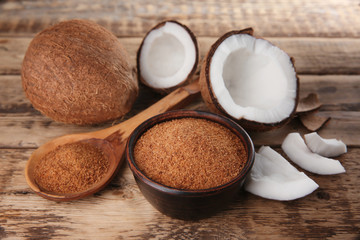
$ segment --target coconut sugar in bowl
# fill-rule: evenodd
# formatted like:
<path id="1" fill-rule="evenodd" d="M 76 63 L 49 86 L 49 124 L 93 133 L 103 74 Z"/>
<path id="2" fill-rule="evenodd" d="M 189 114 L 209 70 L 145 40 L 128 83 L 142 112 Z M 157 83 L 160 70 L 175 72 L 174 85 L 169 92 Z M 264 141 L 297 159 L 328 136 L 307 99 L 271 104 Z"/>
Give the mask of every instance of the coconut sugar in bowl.
<path id="1" fill-rule="evenodd" d="M 157 210 L 170 217 L 189 220 L 205 218 L 212 215 L 229 204 L 239 193 L 243 185 L 244 181 L 254 162 L 254 147 L 251 139 L 244 129 L 232 120 L 222 116 L 207 112 L 184 110 L 177 110 L 158 115 L 146 121 L 136 128 L 129 138 L 126 147 L 126 160 L 143 195 Z"/>

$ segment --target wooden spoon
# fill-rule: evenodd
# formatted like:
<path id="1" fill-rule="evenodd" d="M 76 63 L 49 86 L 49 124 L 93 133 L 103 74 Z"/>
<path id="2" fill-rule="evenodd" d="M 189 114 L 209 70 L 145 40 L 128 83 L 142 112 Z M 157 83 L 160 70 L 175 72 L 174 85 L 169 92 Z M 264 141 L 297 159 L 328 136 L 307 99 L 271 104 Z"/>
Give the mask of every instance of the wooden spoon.
<path id="1" fill-rule="evenodd" d="M 179 108 L 189 103 L 194 97 L 198 95 L 200 91 L 198 81 L 196 81 L 186 86 L 179 88 L 174 91 L 148 108 L 131 118 L 117 125 L 101 130 L 93 132 L 67 135 L 54 139 L 44 144 L 34 151 L 28 160 L 25 170 L 25 174 L 26 180 L 31 189 L 41 196 L 48 199 L 58 201 L 68 201 L 85 197 L 98 191 L 107 185 L 115 174 L 117 170 L 121 165 L 123 161 L 123 155 L 125 148 L 127 139 L 135 128 L 148 118 L 167 111 Z M 64 194 L 52 192 L 47 192 L 40 189 L 40 188 L 34 179 L 34 171 L 39 161 L 43 156 L 57 147 L 69 143 L 77 142 L 79 141 L 85 142 L 101 148 L 110 163 L 109 170 L 102 180 L 95 184 L 89 189 L 82 192 L 68 194 Z"/>

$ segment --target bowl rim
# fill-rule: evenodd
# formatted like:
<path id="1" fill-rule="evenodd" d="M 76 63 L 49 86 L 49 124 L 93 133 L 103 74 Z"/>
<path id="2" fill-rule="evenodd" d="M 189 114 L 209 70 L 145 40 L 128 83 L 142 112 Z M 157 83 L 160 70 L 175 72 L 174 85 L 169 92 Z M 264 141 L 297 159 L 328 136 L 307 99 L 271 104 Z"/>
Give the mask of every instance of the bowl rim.
<path id="1" fill-rule="evenodd" d="M 189 196 L 194 196 L 200 193 L 205 194 L 210 194 L 210 195 L 223 190 L 229 188 L 239 182 L 243 181 L 249 173 L 254 163 L 255 157 L 255 151 L 253 142 L 248 133 L 237 123 L 231 119 L 221 115 L 209 112 L 196 110 L 173 110 L 153 116 L 139 125 L 131 134 L 127 142 L 125 155 L 126 161 L 134 176 L 139 178 L 148 185 L 162 192 L 165 192 L 169 194 L 181 194 Z M 202 189 L 180 189 L 168 186 L 151 179 L 139 169 L 135 162 L 133 153 L 136 142 L 146 131 L 157 124 L 175 119 L 180 119 L 182 118 L 199 118 L 215 122 L 225 127 L 238 136 L 243 143 L 247 152 L 247 160 L 244 166 L 238 175 L 227 183 L 210 188 Z"/>

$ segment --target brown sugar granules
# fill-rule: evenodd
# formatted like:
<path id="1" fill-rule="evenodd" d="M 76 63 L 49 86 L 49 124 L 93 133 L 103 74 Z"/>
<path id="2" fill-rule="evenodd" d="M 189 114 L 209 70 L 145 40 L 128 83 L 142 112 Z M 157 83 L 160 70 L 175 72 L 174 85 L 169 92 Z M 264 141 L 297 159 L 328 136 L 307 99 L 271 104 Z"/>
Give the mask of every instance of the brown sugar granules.
<path id="1" fill-rule="evenodd" d="M 164 185 L 180 189 L 187 189 L 191 190 L 212 188 L 226 183 L 235 178 L 240 172 L 244 166 L 247 159 L 247 153 L 242 142 L 233 132 L 217 123 L 202 119 L 190 118 L 182 118 L 161 123 L 154 126 L 142 135 L 137 142 L 134 149 L 134 155 L 135 161 L 140 170 L 151 179 L 156 181 Z"/>
<path id="2" fill-rule="evenodd" d="M 109 163 L 101 150 L 90 144 L 78 142 L 58 146 L 58 147 L 41 158 L 36 167 L 34 173 L 34 179 L 41 189 L 49 192 L 64 193 L 72 193 L 84 191 L 94 184 L 100 181 L 101 179 L 109 169 Z"/>

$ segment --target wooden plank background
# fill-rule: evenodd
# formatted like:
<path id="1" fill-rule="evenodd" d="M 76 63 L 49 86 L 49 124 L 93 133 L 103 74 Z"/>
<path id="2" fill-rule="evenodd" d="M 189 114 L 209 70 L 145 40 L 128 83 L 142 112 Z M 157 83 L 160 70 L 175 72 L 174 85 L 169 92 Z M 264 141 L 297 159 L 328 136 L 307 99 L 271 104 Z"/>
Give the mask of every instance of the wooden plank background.
<path id="1" fill-rule="evenodd" d="M 246 28 L 250 26 L 256 28 L 261 36 L 271 37 L 360 37 L 359 2 L 354 0 L 315 0 L 293 1 L 271 0 L 265 2 L 260 0 L 248 1 L 229 0 L 189 1 L 185 0 L 163 1 L 140 0 L 126 1 L 107 0 L 102 2 L 85 0 L 71 1 L 53 0 L 55 1 L 1 1 L 0 31 L 4 34 L 14 35 L 31 35 L 58 21 L 76 18 L 83 18 L 93 20 L 104 26 L 119 36 L 137 36 L 141 37 L 155 24 L 165 19 L 177 19 L 191 28 L 197 36 L 217 36 L 230 30 Z"/>
<path id="2" fill-rule="evenodd" d="M 121 1 L 110 0 L 102 1 L 89 0 L 69 1 L 21 1 L 1 0 L 0 5 L 0 239 L 316 239 L 360 239 L 360 191 L 358 187 L 360 176 L 360 2 L 353 0 L 303 0 L 287 1 L 281 0 L 259 1 L 216 0 L 208 1 L 157 1 L 143 0 Z M 324 137 L 341 139 L 349 146 L 348 153 L 338 157 L 347 171 L 344 175 L 321 176 L 305 172 L 319 184 L 320 188 L 305 198 L 287 202 L 271 201 L 243 192 L 235 202 L 226 209 L 212 217 L 197 221 L 183 221 L 169 218 L 156 211 L 144 198 L 137 187 L 128 167 L 124 165 L 110 185 L 95 195 L 81 200 L 64 203 L 56 203 L 37 196 L 27 186 L 23 172 L 28 157 L 40 145 L 56 137 L 66 134 L 99 130 L 133 116 L 162 97 L 142 85 L 139 97 L 130 113 L 122 119 L 100 125 L 82 127 L 55 122 L 39 113 L 26 98 L 21 87 L 21 63 L 28 44 L 37 32 L 59 21 L 74 18 L 81 18 L 93 20 L 112 31 L 126 47 L 135 66 L 135 54 L 144 35 L 153 25 L 165 19 L 175 19 L 189 26 L 198 37 L 201 58 L 205 55 L 212 43 L 220 36 L 230 30 L 253 27 L 256 35 L 266 38 L 295 58 L 295 63 L 300 79 L 300 96 L 316 91 L 323 105 L 318 113 L 323 116 L 330 116 L 331 120 L 318 133 Z M 296 117 L 291 123 L 279 129 L 264 133 L 250 133 L 256 146 L 270 145 L 283 154 L 279 147 L 286 134 L 293 131 L 308 133 Z M 207 110 L 201 98 L 186 108 Z"/>

